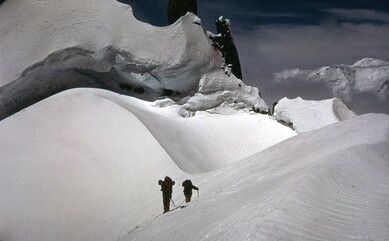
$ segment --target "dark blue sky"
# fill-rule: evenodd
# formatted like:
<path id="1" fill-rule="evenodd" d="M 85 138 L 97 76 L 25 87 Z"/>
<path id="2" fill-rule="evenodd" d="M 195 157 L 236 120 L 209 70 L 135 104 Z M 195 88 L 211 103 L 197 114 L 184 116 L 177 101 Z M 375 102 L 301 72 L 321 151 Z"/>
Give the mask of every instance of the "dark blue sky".
<path id="1" fill-rule="evenodd" d="M 323 1 L 301 0 L 289 1 L 291 0 L 264 0 L 260 1 L 256 0 L 198 0 L 199 15 L 206 23 L 208 28 L 212 28 L 213 22 L 218 16 L 223 15 L 233 20 L 234 24 L 240 27 L 251 28 L 259 25 L 274 24 L 296 24 L 300 25 L 309 24 L 319 24 L 330 19 L 338 18 L 338 21 L 371 21 L 378 24 L 383 23 L 378 20 L 366 19 L 342 19 L 328 11 L 332 9 L 362 9 L 389 12 L 389 0 L 327 0 Z M 166 8 L 168 0 L 118 0 L 121 2 L 129 4 L 133 7 L 135 15 L 142 20 L 158 26 L 163 26 L 167 24 L 166 12 Z"/>

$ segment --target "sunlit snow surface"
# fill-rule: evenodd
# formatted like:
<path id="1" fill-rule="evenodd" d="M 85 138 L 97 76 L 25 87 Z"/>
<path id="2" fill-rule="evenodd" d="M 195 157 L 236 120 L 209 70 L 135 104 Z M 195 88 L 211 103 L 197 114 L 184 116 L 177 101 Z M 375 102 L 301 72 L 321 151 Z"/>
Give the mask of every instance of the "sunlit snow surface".
<path id="1" fill-rule="evenodd" d="M 155 104 L 101 90 L 77 89 L 56 95 L 0 122 L 0 191 L 1 195 L 0 238 L 5 240 L 171 240 L 175 235 L 177 240 L 255 240 L 259 239 L 312 240 L 384 239 L 389 233 L 387 225 L 389 192 L 388 140 L 389 120 L 388 115 L 364 115 L 311 132 L 298 135 L 269 116 L 242 112 L 225 116 L 203 113 L 191 118 L 183 118 L 174 111 L 174 107 L 160 109 Z M 174 188 L 173 199 L 177 205 L 183 201 L 181 182 L 190 177 L 200 189 L 200 199 L 194 194 L 194 201 L 187 207 L 161 216 L 162 202 L 157 180 L 170 175 L 178 183 Z M 274 145 L 250 157 L 246 156 Z"/>
<path id="2" fill-rule="evenodd" d="M 34 105 L 0 122 L 0 211 L 0 240 L 114 240 L 134 227 L 161 213 L 161 197 L 157 180 L 168 174 L 177 181 L 175 196 L 181 198 L 180 183 L 194 173 L 203 173 L 221 168 L 295 135 L 294 131 L 280 124 L 274 119 L 266 115 L 252 114 L 244 112 L 228 115 L 201 113 L 191 118 L 182 118 L 173 107 L 161 108 L 152 103 L 102 90 L 90 89 L 75 89 L 58 94 Z"/>
<path id="3" fill-rule="evenodd" d="M 201 188 L 201 196 L 185 208 L 152 219 L 125 236 L 120 240 L 160 240 L 288 240 L 386 240 L 389 235 L 389 175 L 389 117 L 385 115 L 368 114 L 312 132 L 301 134 L 244 160 L 232 166 L 209 173 L 193 177 L 193 181 Z M 177 203 L 181 198 L 175 198 Z"/>
<path id="4" fill-rule="evenodd" d="M 371 114 L 356 117 L 341 105 L 333 106 L 336 100 L 313 102 L 298 99 L 298 105 L 289 100 L 280 101 L 278 108 L 287 114 L 281 118 L 255 113 L 249 109 L 266 112 L 267 108 L 257 89 L 246 85 L 236 78 L 225 74 L 220 55 L 211 44 L 197 17 L 190 13 L 169 27 L 159 28 L 137 21 L 129 8 L 113 0 L 8 0 L 0 6 L 0 118 L 6 118 L 0 121 L 0 241 L 131 240 L 138 241 L 193 240 L 385 240 L 389 235 L 389 116 Z M 162 198 L 157 181 L 168 174 L 178 183 L 174 186 L 173 199 L 177 205 L 183 201 L 181 182 L 189 177 L 200 189 L 200 196 L 194 193 L 193 202 L 186 207 L 162 215 Z M 191 93 L 177 102 L 166 98 L 150 102 L 105 90 L 85 88 L 63 91 L 75 87 L 102 87 L 115 91 L 120 81 L 129 84 L 141 82 L 152 99 L 165 87 Z M 297 132 L 306 132 L 296 136 L 296 131 L 278 122 L 291 120 Z M 363 61 L 356 64 L 365 66 L 378 61 Z M 306 109 L 312 108 L 310 112 L 301 112 L 300 103 Z"/>
<path id="5" fill-rule="evenodd" d="M 274 108 L 274 117 L 283 123 L 290 126 L 298 132 L 300 133 L 318 129 L 331 124 L 347 120 L 356 116 L 339 98 L 317 101 L 305 100 L 299 97 L 294 99 L 282 98 Z"/>

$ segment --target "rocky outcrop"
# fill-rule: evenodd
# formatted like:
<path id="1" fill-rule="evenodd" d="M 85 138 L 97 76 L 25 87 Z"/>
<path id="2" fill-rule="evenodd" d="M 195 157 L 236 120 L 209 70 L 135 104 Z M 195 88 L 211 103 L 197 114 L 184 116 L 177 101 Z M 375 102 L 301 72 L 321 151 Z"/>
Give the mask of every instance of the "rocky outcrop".
<path id="1" fill-rule="evenodd" d="M 222 16 L 216 21 L 217 35 L 211 35 L 210 37 L 213 41 L 222 54 L 226 64 L 231 68 L 231 71 L 237 78 L 242 79 L 242 72 L 237 49 L 234 42 L 231 32 L 230 25 L 230 20 L 225 18 Z"/>

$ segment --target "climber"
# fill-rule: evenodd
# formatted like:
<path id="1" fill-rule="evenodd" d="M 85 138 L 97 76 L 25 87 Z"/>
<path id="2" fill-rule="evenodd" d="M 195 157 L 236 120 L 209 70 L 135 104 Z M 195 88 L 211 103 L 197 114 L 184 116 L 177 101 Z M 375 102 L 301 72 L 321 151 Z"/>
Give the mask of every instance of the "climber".
<path id="1" fill-rule="evenodd" d="M 158 184 L 161 185 L 161 190 L 162 192 L 164 209 L 164 213 L 168 212 L 170 209 L 170 203 L 172 196 L 172 188 L 175 183 L 170 177 L 166 176 L 164 180 L 164 181 L 160 180 L 159 179 Z"/>
<path id="2" fill-rule="evenodd" d="M 225 60 L 226 65 L 230 67 L 232 72 L 237 78 L 242 79 L 241 67 L 237 50 L 231 33 L 230 24 L 230 20 L 225 18 L 222 16 L 216 21 L 217 35 L 209 35 L 210 38 L 215 44 L 222 54 L 222 56 Z"/>
<path id="3" fill-rule="evenodd" d="M 193 185 L 191 181 L 192 180 L 185 180 L 182 184 L 182 185 L 184 188 L 183 193 L 184 191 L 185 199 L 186 203 L 189 203 L 191 201 L 192 193 L 192 189 L 197 190 L 199 190 L 199 188 Z"/>
<path id="4" fill-rule="evenodd" d="M 169 0 L 168 5 L 167 12 L 169 24 L 173 24 L 175 22 L 182 16 L 186 15 L 188 13 L 186 12 L 191 12 L 197 15 L 197 4 L 196 0 Z"/>

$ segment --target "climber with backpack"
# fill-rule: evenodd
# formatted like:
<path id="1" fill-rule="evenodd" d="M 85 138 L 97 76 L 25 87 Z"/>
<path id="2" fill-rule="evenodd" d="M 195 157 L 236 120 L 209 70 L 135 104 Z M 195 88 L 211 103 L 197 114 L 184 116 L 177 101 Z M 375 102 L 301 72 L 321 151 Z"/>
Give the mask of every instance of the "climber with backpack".
<path id="1" fill-rule="evenodd" d="M 170 203 L 172 196 L 172 188 L 174 184 L 175 186 L 175 181 L 173 181 L 170 177 L 166 176 L 164 180 L 165 181 L 159 180 L 158 183 L 161 187 L 162 195 L 163 197 L 164 213 L 168 212 L 170 209 Z"/>
<path id="2" fill-rule="evenodd" d="M 198 191 L 200 189 L 192 184 L 191 180 L 187 179 L 189 180 L 185 180 L 182 184 L 182 185 L 184 188 L 183 193 L 184 191 L 185 198 L 185 202 L 188 203 L 191 201 L 192 193 L 192 191 L 193 189 Z"/>

